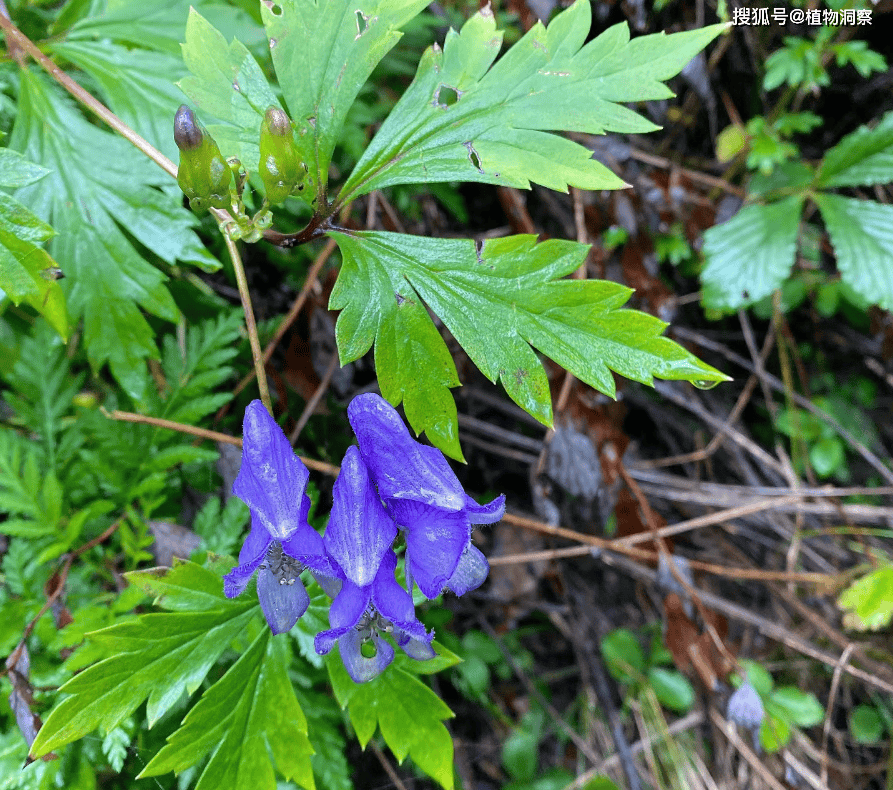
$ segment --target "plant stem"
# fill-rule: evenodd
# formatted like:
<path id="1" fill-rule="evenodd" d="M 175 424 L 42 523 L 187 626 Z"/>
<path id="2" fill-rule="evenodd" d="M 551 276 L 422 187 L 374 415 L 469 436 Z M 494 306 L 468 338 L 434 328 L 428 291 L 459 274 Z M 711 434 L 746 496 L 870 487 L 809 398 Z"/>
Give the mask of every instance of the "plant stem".
<path id="1" fill-rule="evenodd" d="M 271 416 L 273 413 L 265 371 L 263 355 L 260 345 L 250 296 L 242 262 L 236 243 L 225 231 L 223 235 L 234 269 L 241 299 L 249 338 L 260 397 Z"/>
<path id="2" fill-rule="evenodd" d="M 130 142 L 138 149 L 175 179 L 177 175 L 177 166 L 76 82 L 49 58 L 41 52 L 39 48 L 6 17 L 0 12 L 0 25 L 6 35 L 8 47 L 11 53 L 18 47 L 29 55 L 55 80 L 83 105 L 91 110 L 111 127 L 115 131 Z"/>

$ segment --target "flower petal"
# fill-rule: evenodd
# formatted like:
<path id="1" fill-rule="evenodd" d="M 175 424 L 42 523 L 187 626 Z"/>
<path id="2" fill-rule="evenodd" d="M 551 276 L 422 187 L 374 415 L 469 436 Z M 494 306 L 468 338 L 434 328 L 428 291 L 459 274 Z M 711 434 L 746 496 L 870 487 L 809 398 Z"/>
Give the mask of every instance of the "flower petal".
<path id="1" fill-rule="evenodd" d="M 486 505 L 480 505 L 467 495 L 464 510 L 470 523 L 475 524 L 488 524 L 497 522 L 502 518 L 505 512 L 505 495 L 500 495 Z"/>
<path id="2" fill-rule="evenodd" d="M 437 655 L 435 651 L 427 641 L 411 638 L 405 644 L 399 645 L 410 658 L 421 661 L 429 660 Z"/>
<path id="3" fill-rule="evenodd" d="M 406 500 L 391 500 L 389 508 L 398 524 L 405 527 L 408 572 L 426 597 L 433 598 L 438 596 L 455 570 L 462 554 L 470 540 L 470 527 L 463 513 L 446 511 L 420 503 Z"/>
<path id="4" fill-rule="evenodd" d="M 285 540 L 301 525 L 302 500 L 309 476 L 309 472 L 294 452 L 283 432 L 259 400 L 254 400 L 246 408 L 243 425 L 243 447 L 241 469 L 233 485 L 233 493 L 245 502 L 274 539 Z"/>
<path id="5" fill-rule="evenodd" d="M 309 497 L 305 494 L 302 499 L 297 528 L 293 532 L 287 539 L 282 540 L 283 551 L 309 568 L 325 575 L 331 576 L 335 575 L 326 557 L 322 536 L 308 523 L 307 518 L 311 504 Z"/>
<path id="6" fill-rule="evenodd" d="M 324 545 L 329 555 L 340 567 L 347 579 L 361 587 L 371 584 L 375 577 L 384 554 L 389 551 L 398 531 L 396 525 L 385 510 L 373 486 L 359 451 L 355 446 L 350 446 L 344 458 L 339 475 L 334 485 L 333 506 L 324 538 Z"/>
<path id="7" fill-rule="evenodd" d="M 234 598 L 242 593 L 256 570 L 263 560 L 269 547 L 273 541 L 266 529 L 252 516 L 252 524 L 251 529 L 240 551 L 239 558 L 239 564 L 224 576 L 224 594 L 229 598 Z"/>
<path id="8" fill-rule="evenodd" d="M 384 618 L 392 623 L 397 633 L 397 642 L 402 646 L 412 639 L 429 644 L 433 638 L 433 634 L 428 634 L 421 622 L 417 620 L 411 595 L 395 580 L 394 573 L 397 562 L 396 554 L 389 552 L 383 559 L 381 566 L 372 587 L 372 601 L 376 609 Z"/>
<path id="9" fill-rule="evenodd" d="M 273 633 L 277 634 L 289 631 L 308 608 L 310 601 L 309 597 L 299 577 L 291 584 L 280 584 L 276 576 L 265 567 L 258 572 L 257 587 L 258 596 L 263 613 Z"/>
<path id="10" fill-rule="evenodd" d="M 316 652 L 323 655 L 329 652 L 336 641 L 349 631 L 353 631 L 369 605 L 371 594 L 371 586 L 360 587 L 345 579 L 340 591 L 333 601 L 329 613 L 330 629 L 316 634 L 314 645 Z"/>
<path id="11" fill-rule="evenodd" d="M 455 570 L 445 585 L 458 596 L 481 586 L 486 579 L 489 572 L 489 565 L 483 554 L 471 542 L 463 553 Z"/>
<path id="12" fill-rule="evenodd" d="M 394 649 L 385 641 L 381 637 L 373 636 L 372 640 L 376 650 L 375 657 L 366 658 L 361 654 L 362 638 L 356 630 L 351 629 L 339 639 L 338 644 L 342 661 L 350 677 L 357 683 L 364 683 L 372 680 L 380 674 L 391 662 L 394 656 Z"/>
<path id="13" fill-rule="evenodd" d="M 459 511 L 464 505 L 465 495 L 460 483 L 441 452 L 435 448 L 421 444 L 413 439 L 396 410 L 379 395 L 371 393 L 356 396 L 348 407 L 348 418 L 358 440 L 360 451 L 383 500 L 395 499 L 413 499 L 448 510 Z"/>

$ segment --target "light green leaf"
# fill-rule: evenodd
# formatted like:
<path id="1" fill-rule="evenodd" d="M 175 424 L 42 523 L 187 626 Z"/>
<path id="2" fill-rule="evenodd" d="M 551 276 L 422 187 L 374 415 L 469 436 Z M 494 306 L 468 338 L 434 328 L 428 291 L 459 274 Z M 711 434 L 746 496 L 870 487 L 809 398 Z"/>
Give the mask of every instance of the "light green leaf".
<path id="1" fill-rule="evenodd" d="M 285 777 L 311 790 L 315 787 L 310 761 L 312 750 L 307 735 L 307 723 L 294 692 L 288 674 L 289 655 L 285 638 L 274 638 L 265 627 L 251 646 L 220 680 L 203 693 L 202 697 L 186 716 L 181 727 L 169 737 L 167 743 L 140 774 L 138 778 L 156 776 L 171 771 L 180 772 L 198 763 L 209 753 L 210 757 L 196 786 L 196 790 L 274 790 L 277 786 L 273 763 Z"/>
<path id="2" fill-rule="evenodd" d="M 845 137 L 836 145 L 827 151 L 818 173 L 817 184 L 822 187 L 835 187 L 879 184 L 893 182 L 893 112 L 888 112 L 874 128 L 863 126 Z"/>
<path id="3" fill-rule="evenodd" d="M 340 136 L 345 119 L 360 90 L 377 64 L 394 46 L 401 37 L 400 28 L 428 5 L 428 0 L 367 0 L 361 5 L 345 0 L 265 0 L 261 4 L 261 12 L 269 39 L 273 61 L 288 109 L 297 128 L 296 141 L 318 189 L 325 191 L 332 152 Z"/>
<path id="4" fill-rule="evenodd" d="M 336 698 L 342 709 L 346 708 L 360 744 L 365 747 L 378 726 L 388 746 L 400 763 L 409 755 L 416 765 L 448 790 L 453 788 L 453 742 L 442 720 L 452 718 L 454 714 L 438 696 L 416 678 L 393 664 L 382 674 L 369 683 L 355 684 L 344 668 L 337 650 L 333 650 L 325 659 Z"/>
<path id="5" fill-rule="evenodd" d="M 790 739 L 791 733 L 791 726 L 786 718 L 781 718 L 770 714 L 765 717 L 762 723 L 760 731 L 760 742 L 764 749 L 770 753 L 774 753 L 787 744 Z"/>
<path id="6" fill-rule="evenodd" d="M 690 710 L 695 700 L 695 693 L 690 681 L 677 671 L 659 667 L 651 667 L 648 672 L 648 682 L 660 703 L 673 711 L 683 713 Z"/>
<path id="7" fill-rule="evenodd" d="M 641 677 L 645 670 L 645 654 L 636 636 L 627 629 L 620 628 L 610 632 L 601 639 L 600 648 L 608 671 L 616 680 L 626 683 L 632 683 Z"/>
<path id="8" fill-rule="evenodd" d="M 753 303 L 768 295 L 781 286 L 794 264 L 801 212 L 802 200 L 798 195 L 769 205 L 751 205 L 740 210 L 731 220 L 711 228 L 704 233 L 706 264 L 702 272 L 703 302 L 709 309 L 734 310 Z"/>
<path id="9" fill-rule="evenodd" d="M 823 720 L 825 711 L 813 693 L 804 692 L 792 686 L 784 686 L 775 690 L 767 702 L 767 710 L 776 715 L 783 715 L 790 723 L 803 727 L 814 726 Z"/>
<path id="10" fill-rule="evenodd" d="M 94 12 L 74 25 L 67 37 L 67 41 L 100 40 L 110 39 L 144 49 L 154 49 L 179 58 L 188 13 L 191 6 L 197 7 L 219 29 L 231 36 L 238 32 L 243 41 L 250 46 L 263 40 L 262 33 L 252 34 L 256 28 L 250 15 L 240 8 L 218 2 L 202 2 L 198 0 L 167 0 L 163 3 L 147 3 L 143 0 L 101 0 L 95 5 L 104 6 L 101 13 Z"/>
<path id="11" fill-rule="evenodd" d="M 597 389 L 613 396 L 616 388 L 611 371 L 650 385 L 655 378 L 721 381 L 727 378 L 660 334 L 667 324 L 643 313 L 621 309 L 632 291 L 620 285 L 604 281 L 558 280 L 574 271 L 584 260 L 587 248 L 574 242 L 551 240 L 538 245 L 532 235 L 488 240 L 477 245 L 471 240 L 425 238 L 381 232 L 334 234 L 343 254 L 343 267 L 331 297 L 330 308 L 343 310 L 335 328 L 342 364 L 360 357 L 375 343 L 376 366 L 383 394 L 395 405 L 403 399 L 410 424 L 446 452 L 457 458 L 455 413 L 446 388 L 455 384 L 455 371 L 445 345 L 428 317 L 427 308 L 438 316 L 490 381 L 500 380 L 511 398 L 546 425 L 551 423 L 551 400 L 546 374 L 531 345 Z M 420 384 L 419 367 L 438 374 L 436 381 Z M 406 336 L 407 326 L 418 334 Z"/>
<path id="12" fill-rule="evenodd" d="M 197 107 L 200 118 L 203 114 L 215 117 L 226 123 L 217 125 L 206 124 L 224 157 L 237 156 L 249 171 L 257 172 L 259 157 L 259 140 L 261 121 L 266 110 L 270 105 L 282 108 L 255 58 L 241 42 L 234 40 L 228 45 L 221 33 L 194 8 L 190 10 L 183 47 L 183 59 L 191 74 L 183 78 L 178 85 Z"/>
<path id="13" fill-rule="evenodd" d="M 893 206 L 830 194 L 820 194 L 814 197 L 820 209 L 836 255 L 838 268 L 844 282 L 871 304 L 876 304 L 886 309 L 893 309 Z"/>
<path id="14" fill-rule="evenodd" d="M 125 577 L 130 584 L 154 598 L 154 605 L 169 611 L 202 612 L 221 608 L 230 605 L 223 592 L 223 582 L 220 576 L 212 570 L 189 561 L 174 558 L 172 568 L 160 567 L 126 573 Z"/>
<path id="15" fill-rule="evenodd" d="M 59 690 L 69 695 L 53 709 L 32 747 L 32 756 L 40 756 L 86 735 L 101 725 L 107 730 L 120 724 L 144 701 L 148 700 L 146 716 L 151 726 L 179 700 L 183 693 L 193 694 L 222 653 L 256 615 L 257 606 L 250 604 L 228 602 L 219 609 L 199 613 L 185 612 L 149 614 L 91 633 L 89 638 L 115 654 L 74 676 Z"/>
<path id="16" fill-rule="evenodd" d="M 64 295 L 57 279 L 62 271 L 53 258 L 39 245 L 54 234 L 54 230 L 14 199 L 0 192 L 0 287 L 17 306 L 24 301 L 41 314 L 63 339 L 67 339 L 69 329 Z"/>
<path id="17" fill-rule="evenodd" d="M 181 58 L 142 49 L 129 49 L 103 41 L 66 41 L 53 47 L 54 53 L 71 61 L 94 78 L 107 104 L 121 119 L 165 154 L 176 161 L 176 147 L 173 140 L 173 115 L 183 100 L 182 92 L 173 84 L 185 74 Z"/>
<path id="18" fill-rule="evenodd" d="M 89 122 L 43 77 L 31 71 L 22 71 L 18 113 L 10 144 L 51 168 L 51 174 L 37 183 L 18 190 L 17 197 L 40 218 L 53 224 L 58 234 L 51 242 L 51 251 L 67 277 L 63 282 L 73 320 L 84 319 L 84 336 L 89 360 L 95 369 L 108 362 L 113 373 L 131 397 L 139 399 L 146 393 L 145 359 L 158 357 L 152 329 L 140 311 L 140 307 L 166 320 L 175 321 L 179 312 L 164 283 L 167 278 L 140 254 L 118 224 L 126 226 L 129 234 L 168 263 L 197 260 L 200 243 L 192 230 L 198 220 L 183 208 L 175 197 L 162 194 L 152 186 L 169 183 L 169 177 L 135 150 L 129 143 Z"/>
<path id="19" fill-rule="evenodd" d="M 539 22 L 493 66 L 503 41 L 489 5 L 466 22 L 460 34 L 450 30 L 442 51 L 436 45 L 425 52 L 414 80 L 381 127 L 343 189 L 338 201 L 348 201 L 373 190 L 396 184 L 471 181 L 529 188 L 530 181 L 565 192 L 569 185 L 587 189 L 616 189 L 625 185 L 584 147 L 548 132 L 647 132 L 658 128 L 627 108 L 622 103 L 668 98 L 674 94 L 661 82 L 675 75 L 724 28 L 720 25 L 667 36 L 659 33 L 630 41 L 627 24 L 615 25 L 584 47 L 592 16 L 588 0 L 579 0 L 546 28 Z"/>
<path id="20" fill-rule="evenodd" d="M 8 188 L 22 187 L 35 182 L 39 180 L 49 173 L 47 169 L 24 159 L 20 153 L 6 148 L 0 148 L 0 186 Z"/>
<path id="21" fill-rule="evenodd" d="M 845 625 L 860 630 L 878 630 L 886 626 L 893 616 L 893 566 L 884 565 L 867 574 L 850 585 L 838 598 L 838 604 L 843 610 L 851 610 L 845 614 Z"/>

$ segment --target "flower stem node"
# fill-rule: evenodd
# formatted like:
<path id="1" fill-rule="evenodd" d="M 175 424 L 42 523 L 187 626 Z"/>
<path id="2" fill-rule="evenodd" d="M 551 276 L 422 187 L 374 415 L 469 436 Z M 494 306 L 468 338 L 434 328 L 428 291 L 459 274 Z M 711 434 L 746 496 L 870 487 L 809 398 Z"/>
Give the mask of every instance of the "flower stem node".
<path id="1" fill-rule="evenodd" d="M 301 162 L 295 145 L 292 125 L 287 115 L 278 107 L 270 106 L 265 114 L 260 133 L 260 155 L 259 172 L 265 187 L 267 201 L 272 204 L 280 204 L 290 195 L 303 189 L 308 170 L 305 164 Z"/>
<path id="2" fill-rule="evenodd" d="M 192 110 L 187 105 L 181 105 L 175 114 L 174 125 L 174 139 L 180 152 L 180 160 L 177 178 L 179 186 L 189 199 L 191 208 L 195 211 L 203 211 L 211 208 L 228 209 L 232 202 L 230 187 L 232 180 L 232 170 L 222 156 L 216 143 L 196 118 Z"/>

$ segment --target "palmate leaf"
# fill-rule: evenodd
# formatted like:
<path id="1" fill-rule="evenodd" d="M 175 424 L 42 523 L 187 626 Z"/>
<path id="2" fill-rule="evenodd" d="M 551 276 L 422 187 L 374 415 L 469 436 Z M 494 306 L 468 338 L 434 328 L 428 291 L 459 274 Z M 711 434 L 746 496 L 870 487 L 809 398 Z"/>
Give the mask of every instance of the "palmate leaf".
<path id="1" fill-rule="evenodd" d="M 80 738 L 101 726 L 107 731 L 121 723 L 143 702 L 148 700 L 146 715 L 150 726 L 179 701 L 183 693 L 193 693 L 230 643 L 243 633 L 251 619 L 257 616 L 257 607 L 251 603 L 235 603 L 224 598 L 219 576 L 215 575 L 218 598 L 217 608 L 200 611 L 178 611 L 144 615 L 90 634 L 90 640 L 99 643 L 114 654 L 71 678 L 60 690 L 69 695 L 53 709 L 32 747 L 35 758 Z M 192 564 L 192 573 L 198 581 L 210 572 Z M 191 593 L 192 597 L 207 598 L 207 590 L 200 589 Z"/>
<path id="2" fill-rule="evenodd" d="M 421 12 L 428 4 L 428 0 L 330 0 L 262 0 L 261 11 L 270 44 L 273 61 L 288 109 L 297 127 L 296 138 L 317 188 L 324 193 L 332 154 L 348 112 L 360 90 L 377 64 L 401 38 L 400 27 Z"/>
<path id="3" fill-rule="evenodd" d="M 385 121 L 342 190 L 339 200 L 345 202 L 378 188 L 403 183 L 472 181 L 528 188 L 531 181 L 564 192 L 569 185 L 587 189 L 622 188 L 623 182 L 593 158 L 587 148 L 548 132 L 569 131 L 599 134 L 609 131 L 628 133 L 651 131 L 659 128 L 622 105 L 626 102 L 666 99 L 674 94 L 661 82 L 674 76 L 725 27 L 718 25 L 667 36 L 661 33 L 630 40 L 627 24 L 615 25 L 584 47 L 591 20 L 590 0 L 579 0 L 545 27 L 539 22 L 493 66 L 503 40 L 488 5 L 467 22 L 460 33 L 450 30 L 443 48 L 429 47 L 422 59 L 415 79 Z"/>
<path id="4" fill-rule="evenodd" d="M 161 775 L 170 771 L 180 772 L 200 762 L 207 754 L 211 754 L 195 790 L 275 790 L 277 784 L 272 761 L 285 777 L 311 790 L 315 787 L 310 760 L 312 750 L 307 735 L 307 724 L 288 675 L 289 656 L 286 639 L 273 637 L 265 627 L 251 646 L 217 683 L 204 692 L 201 699 L 187 714 L 181 727 L 170 736 L 167 743 L 137 778 Z"/>
<path id="5" fill-rule="evenodd" d="M 52 237 L 55 231 L 16 200 L 0 191 L 0 287 L 16 305 L 24 301 L 44 316 L 51 326 L 65 339 L 69 335 L 64 296 L 56 278 L 57 264 L 40 245 Z M 14 188 L 27 186 L 45 177 L 49 171 L 24 159 L 18 152 L 0 148 L 0 187 Z"/>
<path id="6" fill-rule="evenodd" d="M 122 139 L 88 122 L 45 78 L 31 71 L 22 71 L 18 113 L 9 145 L 49 168 L 52 172 L 38 183 L 21 188 L 16 196 L 40 218 L 53 224 L 58 234 L 51 242 L 51 250 L 67 278 L 63 282 L 73 320 L 84 319 L 84 337 L 89 360 L 95 369 L 108 362 L 113 374 L 132 398 L 141 399 L 146 391 L 145 359 L 158 357 L 152 329 L 138 308 L 175 322 L 179 311 L 164 284 L 166 277 L 145 259 L 119 226 L 124 226 L 132 237 L 169 264 L 180 261 L 212 268 L 216 265 L 192 230 L 198 221 L 174 199 L 151 187 L 170 183 L 167 176 Z"/>
<path id="7" fill-rule="evenodd" d="M 874 128 L 862 127 L 845 137 L 826 153 L 818 173 L 817 185 L 823 187 L 835 187 L 879 184 L 893 182 L 893 111 L 886 114 Z"/>
<path id="8" fill-rule="evenodd" d="M 704 305 L 712 309 L 733 310 L 756 302 L 779 288 L 789 273 L 794 263 L 803 198 L 799 196 L 793 196 L 772 204 L 748 206 L 739 211 L 731 220 L 711 228 L 704 233 L 706 262 L 702 275 Z"/>
<path id="9" fill-rule="evenodd" d="M 833 245 L 842 279 L 871 304 L 876 304 L 888 310 L 893 309 L 893 207 L 873 201 L 820 193 L 815 197 Z"/>
<path id="10" fill-rule="evenodd" d="M 383 396 L 396 405 L 402 398 L 407 417 L 416 432 L 425 431 L 432 442 L 452 456 L 459 458 L 455 406 L 446 387 L 455 386 L 456 372 L 447 350 L 426 309 L 438 316 L 489 380 L 499 380 L 516 403 L 547 425 L 552 422 L 551 400 L 546 374 L 533 349 L 537 349 L 598 390 L 613 396 L 616 391 L 612 371 L 650 385 L 654 377 L 716 382 L 728 379 L 661 334 L 667 324 L 641 312 L 621 309 L 632 291 L 616 283 L 589 280 L 560 280 L 582 264 L 588 248 L 575 242 L 552 240 L 537 245 L 534 235 L 487 240 L 478 246 L 471 240 L 435 239 L 382 232 L 334 233 L 343 256 L 342 270 L 331 297 L 330 308 L 342 310 L 335 329 L 342 364 L 360 357 L 374 344 L 376 367 Z"/>
<path id="11" fill-rule="evenodd" d="M 409 755 L 417 766 L 448 790 L 453 789 L 453 741 L 442 721 L 454 716 L 449 707 L 430 689 L 400 665 L 412 663 L 411 659 L 402 659 L 399 650 L 394 663 L 375 679 L 367 683 L 357 684 L 349 677 L 336 650 L 327 656 L 326 663 L 335 696 L 342 709 L 346 708 L 358 740 L 364 748 L 379 727 L 388 746 L 400 763 Z"/>

